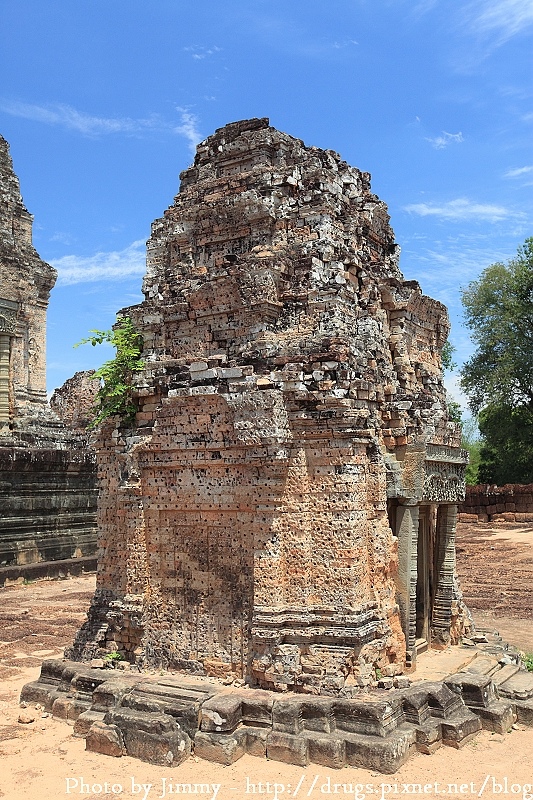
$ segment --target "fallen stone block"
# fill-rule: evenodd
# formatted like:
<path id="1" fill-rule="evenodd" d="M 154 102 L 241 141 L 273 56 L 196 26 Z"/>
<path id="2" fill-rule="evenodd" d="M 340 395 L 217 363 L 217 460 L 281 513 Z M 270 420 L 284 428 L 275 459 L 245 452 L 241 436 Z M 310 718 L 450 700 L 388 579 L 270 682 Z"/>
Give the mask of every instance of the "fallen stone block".
<path id="1" fill-rule="evenodd" d="M 272 709 L 272 730 L 295 735 L 301 732 L 303 729 L 301 713 L 302 709 L 302 701 L 295 698 L 288 698 L 290 699 L 275 700 Z"/>
<path id="2" fill-rule="evenodd" d="M 56 698 L 54 702 L 51 710 L 54 717 L 61 719 L 71 724 L 74 724 L 79 715 L 90 708 L 91 702 L 87 699 L 82 699 L 75 697 L 64 695 Z"/>
<path id="3" fill-rule="evenodd" d="M 24 685 L 21 691 L 20 697 L 20 701 L 35 704 L 40 703 L 46 711 L 51 711 L 55 700 L 62 694 L 55 688 L 50 685 L 40 683 L 36 681 Z"/>
<path id="4" fill-rule="evenodd" d="M 402 704 L 405 720 L 416 725 L 420 725 L 427 721 L 430 717 L 430 710 L 428 700 L 428 692 L 421 686 L 414 686 L 404 693 Z"/>
<path id="5" fill-rule="evenodd" d="M 306 732 L 306 737 L 308 744 L 309 761 L 313 763 L 332 768 L 340 769 L 346 765 L 346 748 L 344 739 L 340 737 L 321 735 L 318 733 L 311 734 Z"/>
<path id="6" fill-rule="evenodd" d="M 122 731 L 127 755 L 152 764 L 175 767 L 188 758 L 191 752 L 191 741 L 187 734 L 179 730 L 163 734 L 154 734 L 140 730 L 136 731 Z"/>
<path id="7" fill-rule="evenodd" d="M 296 765 L 301 766 L 307 766 L 309 763 L 309 752 L 308 741 L 306 737 L 298 736 L 278 731 L 272 731 L 267 735 L 266 752 L 267 758 L 274 760 Z"/>
<path id="8" fill-rule="evenodd" d="M 486 708 L 493 702 L 498 699 L 494 685 L 490 677 L 471 673 L 457 673 L 446 678 L 444 682 L 446 686 L 457 694 L 461 696 L 466 706 L 473 709 Z"/>
<path id="9" fill-rule="evenodd" d="M 155 713 L 145 712 L 124 708 L 110 709 L 104 717 L 104 721 L 108 724 L 116 724 L 124 731 L 138 731 L 138 730 L 157 735 L 161 735 L 180 729 L 179 724 L 169 715 L 162 713 Z"/>
<path id="10" fill-rule="evenodd" d="M 520 668 L 518 664 L 510 663 L 504 665 L 499 671 L 492 676 L 492 680 L 496 687 L 499 687 L 518 672 Z"/>
<path id="11" fill-rule="evenodd" d="M 180 677 L 179 681 L 167 678 L 156 683 L 147 681 L 136 684 L 131 691 L 126 693 L 121 701 L 121 707 L 129 708 L 152 713 L 165 713 L 176 719 L 180 726 L 192 739 L 199 728 L 201 707 L 204 702 L 220 691 L 220 687 L 205 683 L 195 684 Z"/>
<path id="12" fill-rule="evenodd" d="M 512 703 L 508 701 L 501 700 L 497 700 L 492 702 L 488 708 L 481 708 L 474 710 L 481 720 L 483 729 L 491 731 L 500 734 L 508 732 L 517 720 L 516 712 Z"/>
<path id="13" fill-rule="evenodd" d="M 332 700 L 332 712 L 337 730 L 352 733 L 357 733 L 370 736 L 384 737 L 394 730 L 402 720 L 403 716 L 401 698 L 389 696 L 391 700 L 360 699 Z"/>
<path id="14" fill-rule="evenodd" d="M 439 719 L 444 719 L 464 709 L 464 702 L 462 696 L 455 692 L 443 682 L 428 682 L 423 685 L 427 693 L 428 706 L 431 717 Z"/>
<path id="15" fill-rule="evenodd" d="M 533 700 L 529 700 L 523 701 L 519 700 L 514 702 L 514 706 L 517 716 L 517 721 L 522 724 L 526 725 L 529 727 L 533 727 Z"/>
<path id="16" fill-rule="evenodd" d="M 533 697 L 533 674 L 521 669 L 499 686 L 499 692 L 501 696 L 517 700 L 527 700 Z"/>
<path id="17" fill-rule="evenodd" d="M 345 736 L 346 761 L 349 766 L 360 767 L 377 771 L 381 773 L 392 774 L 404 764 L 416 749 L 416 735 L 414 729 L 406 726 L 404 730 L 398 729 L 390 733 L 387 737 L 369 736 L 362 734 L 349 734 Z"/>
<path id="18" fill-rule="evenodd" d="M 251 726 L 272 726 L 272 711 L 274 700 L 270 692 L 260 690 L 250 690 L 242 694 L 242 718 L 243 724 Z"/>
<path id="19" fill-rule="evenodd" d="M 417 750 L 424 754 L 430 755 L 442 746 L 442 727 L 440 722 L 432 719 L 415 727 L 416 743 Z"/>
<path id="20" fill-rule="evenodd" d="M 82 738 L 86 737 L 91 726 L 95 722 L 103 722 L 104 717 L 104 713 L 102 712 L 91 710 L 85 710 L 77 718 L 74 724 L 74 728 L 73 735 Z"/>
<path id="21" fill-rule="evenodd" d="M 197 732 L 194 739 L 194 751 L 195 755 L 202 759 L 226 765 L 230 765 L 245 754 L 247 747 L 247 731 L 244 727 L 231 734 L 233 735 L 211 733 L 200 731 Z"/>
<path id="22" fill-rule="evenodd" d="M 498 660 L 487 656 L 488 657 L 479 657 L 473 660 L 463 671 L 475 674 L 491 676 L 491 675 L 499 670 L 499 664 Z M 476 637 L 472 637 L 473 641 L 476 641 Z"/>
<path id="23" fill-rule="evenodd" d="M 116 757 L 120 757 L 126 752 L 122 735 L 120 729 L 115 725 L 109 725 L 102 722 L 96 721 L 90 727 L 86 737 L 86 750 L 88 751 Z"/>
<path id="24" fill-rule="evenodd" d="M 200 716 L 200 730 L 207 732 L 231 732 L 240 724 L 242 715 L 242 709 L 241 696 L 234 694 L 218 694 L 204 702 L 201 708 Z"/>
<path id="25" fill-rule="evenodd" d="M 248 754 L 259 757 L 266 757 L 266 745 L 267 737 L 270 731 L 267 727 L 260 727 L 246 726 L 246 750 Z"/>
<path id="26" fill-rule="evenodd" d="M 111 678 L 103 682 L 95 688 L 92 694 L 92 710 L 106 711 L 110 708 L 120 705 L 123 697 L 130 692 L 135 684 L 135 681 L 126 682 L 117 676 Z M 139 677 L 136 682 L 139 682 Z"/>
<path id="27" fill-rule="evenodd" d="M 191 741 L 189 736 L 180 729 L 176 721 L 171 716 L 161 713 L 157 714 L 122 708 L 109 710 L 103 719 L 106 724 L 115 725 L 119 728 L 122 734 L 126 751 L 129 756 L 138 758 L 149 763 L 165 766 L 177 766 L 189 756 L 191 751 Z"/>
<path id="28" fill-rule="evenodd" d="M 482 727 L 481 721 L 478 716 L 465 709 L 462 713 L 458 713 L 451 719 L 443 720 L 441 724 L 442 736 L 443 744 L 459 749 L 465 745 Z"/>

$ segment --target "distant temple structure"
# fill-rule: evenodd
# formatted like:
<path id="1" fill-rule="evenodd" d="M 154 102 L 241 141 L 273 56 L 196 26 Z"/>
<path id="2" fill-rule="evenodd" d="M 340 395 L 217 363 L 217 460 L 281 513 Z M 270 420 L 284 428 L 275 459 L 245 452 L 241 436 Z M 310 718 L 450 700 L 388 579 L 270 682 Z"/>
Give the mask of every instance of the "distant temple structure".
<path id="1" fill-rule="evenodd" d="M 87 437 L 70 429 L 48 408 L 46 392 L 46 318 L 49 296 L 57 277 L 56 271 L 41 259 L 32 244 L 32 217 L 24 206 L 6 141 L 0 136 L 0 500 L 2 508 L 0 523 L 0 582 L 30 574 L 27 569 L 33 564 L 33 575 L 54 572 L 48 562 L 62 562 L 68 571 L 72 559 L 94 557 L 96 550 L 96 489 L 95 456 L 87 449 Z"/>
<path id="2" fill-rule="evenodd" d="M 443 646 L 460 638 L 464 612 L 455 577 L 455 530 L 457 503 L 463 499 L 466 455 L 460 448 L 459 427 L 449 420 L 441 367 L 441 350 L 450 329 L 445 306 L 423 295 L 416 281 L 405 281 L 398 267 L 399 253 L 385 205 L 370 190 L 370 175 L 346 164 L 334 151 L 310 147 L 270 126 L 266 118 L 228 124 L 199 145 L 193 166 L 181 174 L 181 188 L 172 206 L 154 223 L 148 244 L 143 303 L 120 312 L 132 318 L 144 338 L 144 370 L 136 376 L 137 418 L 131 429 L 115 419 L 102 427 L 97 445 L 101 493 L 99 505 L 99 560 L 97 588 L 89 616 L 68 655 L 83 660 L 116 648 L 130 661 L 217 676 L 240 676 L 264 688 L 333 693 L 356 681 L 363 685 L 377 667 L 387 676 L 413 667 L 422 648 Z"/>

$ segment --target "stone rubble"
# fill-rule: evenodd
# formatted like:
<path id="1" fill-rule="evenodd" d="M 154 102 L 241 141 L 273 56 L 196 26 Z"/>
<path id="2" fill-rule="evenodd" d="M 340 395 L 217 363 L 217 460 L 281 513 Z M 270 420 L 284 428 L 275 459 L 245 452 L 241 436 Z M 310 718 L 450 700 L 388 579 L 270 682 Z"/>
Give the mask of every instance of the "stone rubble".
<path id="1" fill-rule="evenodd" d="M 401 689 L 365 691 L 351 697 L 317 697 L 250 689 L 225 688 L 221 684 L 181 675 L 156 676 L 136 673 L 124 675 L 108 669 L 94 669 L 66 660 L 44 661 L 39 680 L 25 685 L 21 695 L 22 704 L 36 703 L 73 726 L 75 735 L 85 738 L 87 750 L 117 757 L 125 754 L 155 764 L 177 766 L 193 752 L 196 757 L 229 765 L 245 754 L 304 766 L 313 763 L 334 768 L 354 766 L 393 774 L 414 752 L 431 754 L 441 746 L 462 747 L 481 729 L 505 735 L 516 722 L 533 727 L 533 675 L 523 669 L 515 655 L 501 647 L 496 657 L 488 657 L 480 650 L 463 670 L 440 681 L 423 681 Z"/>

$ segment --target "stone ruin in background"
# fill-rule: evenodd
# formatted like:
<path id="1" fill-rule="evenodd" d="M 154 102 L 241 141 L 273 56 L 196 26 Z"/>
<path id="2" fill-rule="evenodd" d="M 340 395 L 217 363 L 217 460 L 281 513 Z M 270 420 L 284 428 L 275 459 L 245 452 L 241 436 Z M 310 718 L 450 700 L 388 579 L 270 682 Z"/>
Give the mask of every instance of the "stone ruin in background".
<path id="1" fill-rule="evenodd" d="M 24 206 L 6 141 L 0 136 L 0 502 L 2 511 L 0 522 L 0 585 L 6 581 L 24 577 L 54 574 L 63 567 L 66 572 L 74 569 L 72 559 L 80 569 L 85 557 L 93 558 L 96 550 L 96 479 L 95 456 L 88 449 L 86 435 L 68 428 L 49 408 L 46 395 L 46 318 L 49 296 L 57 277 L 56 271 L 41 259 L 32 244 L 32 217 Z"/>
<path id="2" fill-rule="evenodd" d="M 417 652 L 429 646 L 440 647 L 459 638 L 464 614 L 455 579 L 455 532 L 457 503 L 463 499 L 466 455 L 460 448 L 459 428 L 448 419 L 440 352 L 450 330 L 445 306 L 423 295 L 417 282 L 405 280 L 398 267 L 399 253 L 385 205 L 370 190 L 370 175 L 348 165 L 335 152 L 310 146 L 269 126 L 267 118 L 228 124 L 199 145 L 193 166 L 181 173 L 181 188 L 172 206 L 151 226 L 143 302 L 119 313 L 132 318 L 144 337 L 144 371 L 135 377 L 139 411 L 132 429 L 109 423 L 101 429 L 98 441 L 100 553 L 96 591 L 87 620 L 68 655 L 83 660 L 116 649 L 131 662 L 213 676 L 241 677 L 262 688 L 335 693 L 354 683 L 366 684 L 376 668 L 389 677 L 415 665 Z"/>

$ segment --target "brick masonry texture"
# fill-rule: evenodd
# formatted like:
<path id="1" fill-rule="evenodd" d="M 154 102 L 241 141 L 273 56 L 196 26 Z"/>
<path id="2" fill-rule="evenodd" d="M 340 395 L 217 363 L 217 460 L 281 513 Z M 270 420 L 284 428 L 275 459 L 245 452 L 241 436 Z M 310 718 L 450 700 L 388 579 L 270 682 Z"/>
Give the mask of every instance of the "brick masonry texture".
<path id="1" fill-rule="evenodd" d="M 41 259 L 32 244 L 32 217 L 24 206 L 6 141 L 0 136 L 0 502 L 2 509 L 0 524 L 0 584 L 5 578 L 3 569 L 12 567 L 93 555 L 96 550 L 96 469 L 94 452 L 89 451 L 86 436 L 67 427 L 48 407 L 46 395 L 46 314 L 50 292 L 56 280 L 56 271 Z"/>
<path id="2" fill-rule="evenodd" d="M 100 559 L 96 594 L 86 623 L 69 652 L 76 659 L 91 658 L 116 647 L 131 661 L 218 676 L 238 676 L 263 687 L 334 694 L 351 683 L 364 682 L 375 666 L 392 676 L 415 662 L 418 640 L 440 645 L 460 635 L 461 603 L 454 576 L 456 504 L 464 495 L 465 454 L 459 450 L 459 429 L 448 420 L 439 353 L 450 329 L 445 306 L 423 295 L 417 282 L 404 280 L 386 207 L 370 190 L 370 175 L 348 165 L 336 153 L 312 147 L 271 127 L 265 118 L 228 124 L 198 146 L 194 165 L 181 174 L 181 187 L 173 205 L 152 225 L 143 290 L 145 301 L 120 313 L 133 319 L 144 338 L 145 369 L 135 377 L 139 409 L 134 427 L 125 429 L 117 419 L 102 427 L 98 439 Z"/>
<path id="3" fill-rule="evenodd" d="M 533 484 L 518 485 L 514 484 L 508 484 L 501 486 L 483 484 L 475 486 L 467 486 L 465 499 L 458 509 L 461 520 L 468 521 L 478 520 L 482 522 L 495 521 L 520 522 L 533 522 Z"/>

